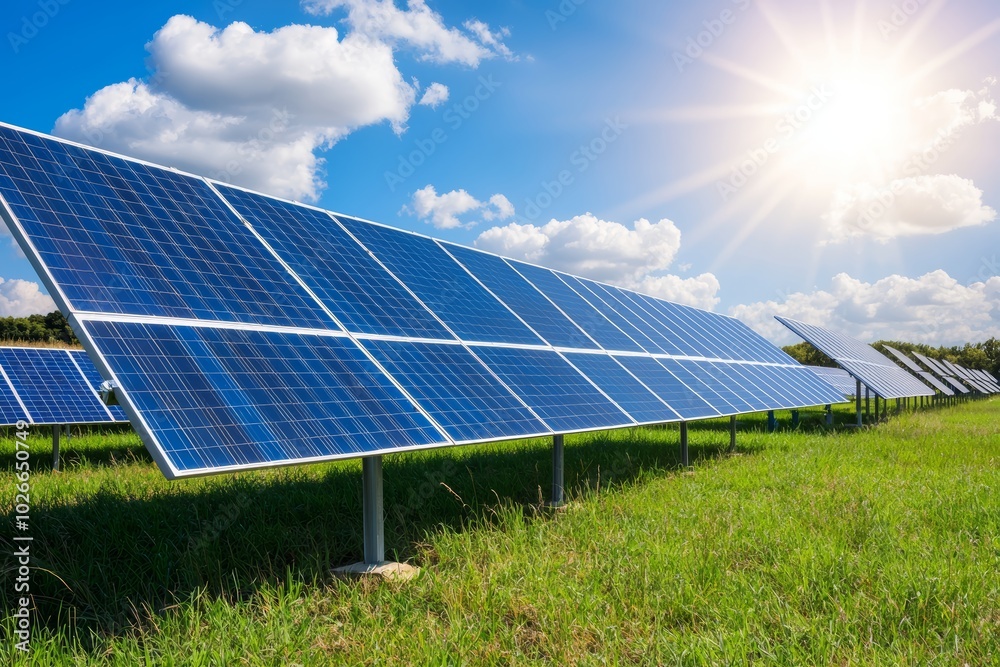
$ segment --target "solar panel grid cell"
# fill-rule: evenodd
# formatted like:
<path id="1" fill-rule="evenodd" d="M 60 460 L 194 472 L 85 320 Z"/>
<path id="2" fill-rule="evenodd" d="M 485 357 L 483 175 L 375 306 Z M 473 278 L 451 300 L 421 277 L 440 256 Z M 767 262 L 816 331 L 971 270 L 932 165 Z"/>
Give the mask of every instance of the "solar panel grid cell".
<path id="1" fill-rule="evenodd" d="M 0 362 L 11 385 L 35 424 L 83 424 L 111 422 L 110 416 L 98 399 L 92 387 L 80 372 L 67 350 L 39 350 L 30 348 L 0 347 Z"/>

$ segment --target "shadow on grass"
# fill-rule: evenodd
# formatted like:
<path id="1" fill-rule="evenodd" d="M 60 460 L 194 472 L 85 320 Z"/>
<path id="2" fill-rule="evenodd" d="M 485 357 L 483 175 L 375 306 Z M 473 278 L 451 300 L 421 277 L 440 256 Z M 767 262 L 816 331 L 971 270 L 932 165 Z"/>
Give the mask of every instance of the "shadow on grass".
<path id="1" fill-rule="evenodd" d="M 231 476 L 207 483 L 197 480 L 173 482 L 137 497 L 113 477 L 96 493 L 78 501 L 33 509 L 31 528 L 32 582 L 36 626 L 71 635 L 86 646 L 95 635 L 115 634 L 147 625 L 150 616 L 199 592 L 230 600 L 247 599 L 264 584 L 276 585 L 292 579 L 308 583 L 330 580 L 332 568 L 358 560 L 363 548 L 360 462 L 352 462 Z M 499 504 L 521 505 L 528 520 L 548 515 L 541 511 L 551 487 L 551 459 L 548 439 L 387 456 L 384 460 L 384 495 L 387 555 L 425 565 L 435 558 L 427 545 L 429 535 L 442 530 L 458 531 L 492 525 Z M 681 466 L 676 424 L 660 428 L 632 429 L 567 437 L 565 483 L 570 498 L 665 474 Z M 695 460 L 724 456 L 728 448 L 728 419 L 696 423 L 691 430 L 691 454 Z M 0 589 L 5 615 L 14 609 L 13 585 Z M 740 430 L 762 430 L 766 420 L 740 417 Z M 146 455 L 127 448 L 109 453 L 108 460 Z M 799 429 L 826 430 L 820 419 L 803 419 Z M 2 538 L 0 548 L 11 554 L 15 546 L 10 538 Z M 746 454 L 764 445 L 739 447 Z M 87 448 L 86 459 L 91 461 L 97 449 Z"/>

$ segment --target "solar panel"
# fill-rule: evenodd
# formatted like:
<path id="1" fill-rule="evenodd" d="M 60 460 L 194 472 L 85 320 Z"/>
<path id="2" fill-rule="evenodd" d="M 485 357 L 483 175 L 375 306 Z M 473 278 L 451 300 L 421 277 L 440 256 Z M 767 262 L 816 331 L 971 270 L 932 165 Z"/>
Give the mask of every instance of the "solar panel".
<path id="1" fill-rule="evenodd" d="M 492 342 L 528 345 L 542 345 L 543 341 L 470 275 L 432 239 L 343 216 L 337 216 L 344 227 L 370 251 L 461 339 L 469 341 Z"/>
<path id="2" fill-rule="evenodd" d="M 926 368 L 935 373 L 940 377 L 951 376 L 951 372 L 943 367 L 935 360 L 914 351 L 914 355 Z"/>
<path id="3" fill-rule="evenodd" d="M 15 425 L 21 421 L 29 421 L 30 417 L 27 413 L 26 408 L 21 404 L 2 367 L 0 365 L 0 425 Z"/>
<path id="4" fill-rule="evenodd" d="M 103 376 L 116 383 L 116 395 L 167 477 L 411 450 L 453 444 L 683 420 L 756 410 L 827 404 L 839 395 L 738 320 L 592 281 L 234 187 L 0 125 L 0 214 L 101 369 L 86 372 L 89 389 Z"/>
<path id="5" fill-rule="evenodd" d="M 278 326 L 337 328 L 333 322 L 227 208 L 203 180 L 0 126 L 0 193 L 31 242 L 27 255 L 43 263 L 72 311 L 236 321 Z"/>
<path id="6" fill-rule="evenodd" d="M 87 354 L 87 353 L 81 350 L 70 350 L 69 354 L 84 377 L 92 388 L 95 396 L 100 396 L 100 390 L 104 380 L 100 373 Z M 120 405 L 104 406 L 115 421 L 122 422 L 128 422 L 128 418 L 124 411 Z"/>
<path id="7" fill-rule="evenodd" d="M 455 442 L 459 443 L 548 434 L 552 431 L 464 346 L 404 341 L 366 340 L 363 345 L 372 355 L 435 420 Z"/>
<path id="8" fill-rule="evenodd" d="M 835 361 L 838 365 L 860 380 L 879 397 L 887 399 L 915 396 L 933 396 L 934 392 L 925 385 L 870 346 L 842 334 L 817 326 L 782 317 L 776 316 L 777 320 Z"/>
<path id="9" fill-rule="evenodd" d="M 944 376 L 943 379 L 945 382 L 949 384 L 963 394 L 970 393 L 970 389 L 963 384 L 958 379 L 951 376 Z"/>
<path id="10" fill-rule="evenodd" d="M 128 388 L 126 398 L 150 435 L 156 438 L 154 451 L 162 451 L 165 467 L 175 476 L 305 461 L 326 460 L 450 443 L 432 424 L 349 338 L 339 336 L 137 322 L 88 321 L 83 327 L 101 350 L 119 385 Z"/>
<path id="11" fill-rule="evenodd" d="M 697 394 L 674 375 L 666 371 L 665 367 L 654 358 L 639 356 L 628 356 L 622 355 L 616 357 L 620 364 L 649 388 L 683 419 L 695 419 L 720 416 L 720 412 L 705 399 Z"/>
<path id="12" fill-rule="evenodd" d="M 835 388 L 845 396 L 854 396 L 857 390 L 856 381 L 848 372 L 840 368 L 815 366 L 808 366 L 809 370 L 822 380 L 826 382 Z"/>
<path id="13" fill-rule="evenodd" d="M 890 346 L 885 345 L 884 348 L 900 361 L 905 366 L 910 370 L 916 373 L 920 373 L 923 369 L 922 369 L 908 357 L 900 351 Z"/>
<path id="14" fill-rule="evenodd" d="M 554 347 L 582 349 L 599 349 L 598 345 L 579 327 L 533 286 L 500 257 L 472 249 L 450 244 L 442 244 L 445 250 L 450 254 L 547 342 Z"/>
<path id="15" fill-rule="evenodd" d="M 474 352 L 537 414 L 555 431 L 566 432 L 633 426 L 637 423 L 555 351 L 547 350 L 481 346 L 473 348 Z"/>
<path id="16" fill-rule="evenodd" d="M 917 373 L 923 380 L 949 397 L 954 395 L 954 391 L 940 381 L 929 372 L 921 370 Z"/>
<path id="17" fill-rule="evenodd" d="M 278 200 L 220 184 L 215 184 L 218 190 L 240 215 L 271 245 L 347 330 L 360 333 L 433 339 L 454 339 L 445 326 L 368 252 L 363 248 L 326 212 Z"/>
<path id="18" fill-rule="evenodd" d="M 96 393 L 67 350 L 14 347 L 0 347 L 0 365 L 5 376 L 24 409 L 15 412 L 7 423 L 13 423 L 27 415 L 32 424 L 94 424 L 114 421 L 105 406 L 99 401 Z"/>

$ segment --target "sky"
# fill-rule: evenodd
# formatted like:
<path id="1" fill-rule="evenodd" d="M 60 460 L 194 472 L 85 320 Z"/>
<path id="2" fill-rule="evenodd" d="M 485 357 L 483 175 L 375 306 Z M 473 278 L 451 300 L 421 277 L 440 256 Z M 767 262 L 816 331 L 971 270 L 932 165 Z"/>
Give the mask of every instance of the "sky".
<path id="1" fill-rule="evenodd" d="M 562 270 L 738 317 L 780 345 L 798 340 L 772 318 L 782 315 L 833 328 L 864 340 L 889 339 L 949 346 L 1000 335 L 1000 170 L 995 168 L 1000 140 L 1000 9 L 986 0 L 716 0 L 708 2 L 557 0 L 466 3 L 448 0 L 227 0 L 147 3 L 9 0 L 0 12 L 0 65 L 6 95 L 0 96 L 0 121 Z M 32 268 L 4 230 L 0 235 L 0 317 L 54 310 Z"/>

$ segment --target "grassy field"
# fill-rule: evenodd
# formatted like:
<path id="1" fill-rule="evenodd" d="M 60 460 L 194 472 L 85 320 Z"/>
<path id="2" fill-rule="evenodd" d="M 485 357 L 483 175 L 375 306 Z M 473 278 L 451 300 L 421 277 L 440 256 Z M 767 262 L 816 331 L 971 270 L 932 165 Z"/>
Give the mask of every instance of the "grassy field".
<path id="1" fill-rule="evenodd" d="M 132 434 L 78 435 L 64 443 L 64 472 L 50 472 L 50 441 L 40 428 L 32 440 L 33 638 L 27 658 L 12 650 L 13 558 L 7 557 L 1 595 L 6 617 L 2 664 L 238 665 L 411 664 L 819 664 L 978 665 L 1000 664 L 1000 399 L 897 416 L 876 428 L 826 430 L 815 412 L 798 428 L 763 434 L 763 416 L 742 418 L 737 452 L 729 456 L 727 423 L 708 422 L 691 425 L 692 470 L 678 468 L 677 428 L 630 430 L 566 438 L 568 510 L 554 514 L 544 509 L 550 475 L 549 441 L 537 440 L 385 458 L 387 550 L 422 567 L 421 577 L 407 584 L 339 581 L 330 576 L 331 567 L 357 560 L 361 552 L 360 463 L 352 462 L 167 483 Z M 4 480 L 0 504 L 10 523 L 13 512 L 13 443 L 9 433 L 0 446 Z M 12 553 L 11 529 L 3 531 L 2 550 Z"/>

